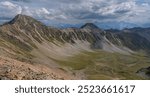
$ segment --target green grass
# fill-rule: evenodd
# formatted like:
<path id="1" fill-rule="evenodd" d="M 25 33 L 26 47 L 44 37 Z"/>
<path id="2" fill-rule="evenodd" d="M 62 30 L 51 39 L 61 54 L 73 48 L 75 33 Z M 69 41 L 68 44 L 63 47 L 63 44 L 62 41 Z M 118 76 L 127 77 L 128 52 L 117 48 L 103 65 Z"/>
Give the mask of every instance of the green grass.
<path id="1" fill-rule="evenodd" d="M 150 66 L 150 62 L 149 57 L 141 54 L 125 55 L 117 53 L 110 53 L 102 51 L 96 51 L 94 52 L 84 52 L 81 54 L 71 57 L 66 60 L 57 60 L 58 63 L 63 66 L 68 67 L 75 71 L 78 70 L 84 70 L 84 72 L 87 77 L 87 79 L 103 79 L 101 80 L 110 79 L 138 79 L 144 79 L 142 78 L 135 73 L 140 69 L 144 67 L 146 67 Z"/>
<path id="2" fill-rule="evenodd" d="M 92 62 L 93 61 L 88 59 L 92 56 L 86 55 L 80 54 L 82 55 L 75 56 L 70 58 L 66 61 L 67 60 L 63 61 L 65 60 L 57 60 L 57 62 L 64 66 L 70 67 L 74 70 L 80 70 L 84 69 L 92 64 L 95 64 Z"/>

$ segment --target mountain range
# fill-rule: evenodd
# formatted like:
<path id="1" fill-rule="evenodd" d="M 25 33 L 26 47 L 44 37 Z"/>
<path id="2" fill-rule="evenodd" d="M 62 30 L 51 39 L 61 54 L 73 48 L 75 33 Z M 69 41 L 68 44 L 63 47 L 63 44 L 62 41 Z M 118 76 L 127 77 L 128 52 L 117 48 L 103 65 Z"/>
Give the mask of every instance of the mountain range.
<path id="1" fill-rule="evenodd" d="M 150 77 L 149 73 L 149 69 L 150 63 L 149 59 L 150 45 L 150 28 L 142 28 L 138 27 L 134 28 L 127 28 L 122 30 L 112 29 L 105 30 L 100 28 L 92 23 L 87 23 L 79 28 L 67 28 L 61 29 L 53 27 L 49 27 L 29 16 L 19 14 L 13 19 L 9 22 L 5 23 L 0 26 L 0 79 L 149 79 Z"/>
<path id="2" fill-rule="evenodd" d="M 94 22 L 92 23 L 98 26 L 98 27 L 106 30 L 109 29 L 117 29 L 121 30 L 127 28 L 142 27 L 140 28 L 144 27 L 142 28 L 149 27 L 150 27 L 150 24 L 148 23 L 144 24 L 132 23 L 121 21 L 108 21 L 106 22 Z M 83 24 L 84 26 L 84 23 L 68 24 L 70 23 L 57 23 L 56 21 L 56 23 L 53 21 L 47 22 L 49 21 L 43 21 L 44 24 L 52 26 L 59 28 L 64 28 L 62 29 L 72 27 L 80 28 Z"/>

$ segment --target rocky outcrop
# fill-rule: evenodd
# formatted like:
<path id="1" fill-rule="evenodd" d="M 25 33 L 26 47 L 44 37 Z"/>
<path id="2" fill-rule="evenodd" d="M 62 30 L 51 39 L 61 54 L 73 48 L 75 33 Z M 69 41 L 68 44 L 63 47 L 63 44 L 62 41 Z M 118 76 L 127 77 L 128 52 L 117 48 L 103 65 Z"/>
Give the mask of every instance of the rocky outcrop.
<path id="1" fill-rule="evenodd" d="M 142 68 L 139 70 L 137 72 L 138 75 L 145 79 L 150 79 L 150 67 L 146 68 Z"/>

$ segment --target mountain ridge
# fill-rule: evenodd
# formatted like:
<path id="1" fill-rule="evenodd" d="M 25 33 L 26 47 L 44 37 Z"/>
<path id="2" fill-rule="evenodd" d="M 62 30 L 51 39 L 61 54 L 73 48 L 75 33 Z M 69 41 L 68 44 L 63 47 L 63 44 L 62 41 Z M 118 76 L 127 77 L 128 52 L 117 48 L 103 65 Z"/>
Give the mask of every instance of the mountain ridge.
<path id="1" fill-rule="evenodd" d="M 6 57 L 13 58 L 13 59 L 25 62 L 32 64 L 41 64 L 46 66 L 50 68 L 63 68 L 66 72 L 70 72 L 71 71 L 67 68 L 59 65 L 58 62 L 66 60 L 71 57 L 82 54 L 85 52 L 95 52 L 98 50 L 112 54 L 117 53 L 125 55 L 130 55 L 135 54 L 142 50 L 146 53 L 150 51 L 150 43 L 149 36 L 150 38 L 149 29 L 147 28 L 143 28 L 143 30 L 136 29 L 136 28 L 120 30 L 112 30 L 114 29 L 107 30 L 103 30 L 99 28 L 94 24 L 90 23 L 84 24 L 86 25 L 81 26 L 81 28 L 71 28 L 61 29 L 50 27 L 47 26 L 33 18 L 29 16 L 21 15 L 17 15 L 15 18 L 1 26 L 0 27 L 0 51 L 1 49 L 0 55 Z M 85 78 L 84 74 L 75 72 L 76 73 L 74 77 L 76 77 L 81 78 L 79 79 Z M 82 75 L 82 77 L 77 77 L 80 76 Z M 139 32 L 143 32 L 142 34 Z"/>
<path id="2" fill-rule="evenodd" d="M 89 47 L 94 46 L 91 48 L 98 48 L 102 49 L 104 47 L 102 44 L 110 45 L 112 47 L 116 47 L 119 42 L 122 41 L 122 47 L 124 44 L 124 39 L 123 41 L 122 33 L 124 36 L 127 31 L 131 32 L 135 32 L 134 29 L 138 29 L 136 28 L 127 29 L 119 30 L 102 30 L 92 23 L 87 23 L 79 28 L 74 28 L 60 29 L 48 27 L 40 22 L 29 16 L 19 14 L 13 19 L 2 27 L 1 28 L 7 29 L 9 28 L 11 32 L 11 29 L 18 30 L 18 31 L 12 31 L 13 33 L 9 32 L 9 33 L 17 35 L 19 37 L 20 37 L 19 34 L 23 34 L 20 36 L 24 38 L 26 36 L 27 40 L 26 38 L 25 41 L 30 40 L 34 40 L 40 43 L 42 43 L 43 40 L 50 41 L 56 40 L 60 43 L 71 43 L 76 44 L 75 40 L 76 41 L 86 41 L 90 43 L 92 45 Z M 144 41 L 146 41 L 146 40 L 144 36 L 138 34 L 139 36 L 145 39 Z M 117 32 L 119 31 L 121 33 L 114 34 L 110 32 Z M 29 45 L 35 44 L 29 42 Z M 11 25 L 10 26 L 8 25 L 11 24 L 13 24 L 12 27 Z M 129 49 L 133 50 L 130 46 Z M 112 43 L 115 41 L 116 41 L 116 43 Z M 128 45 L 125 45 L 127 47 L 128 49 Z M 9 26 L 10 27 L 8 27 L 5 26 Z M 29 38 L 33 37 L 32 38 L 32 39 Z M 13 25 L 14 27 L 12 28 Z M 146 27 L 145 29 L 147 30 Z M 2 32 L 4 32 L 3 30 Z M 13 32 L 17 32 L 15 33 Z M 134 33 L 136 34 L 138 33 Z M 35 45 L 34 47 L 36 47 Z M 22 36 L 23 35 L 25 36 Z M 112 36 L 114 37 L 111 37 Z M 121 41 L 118 41 L 119 40 Z"/>

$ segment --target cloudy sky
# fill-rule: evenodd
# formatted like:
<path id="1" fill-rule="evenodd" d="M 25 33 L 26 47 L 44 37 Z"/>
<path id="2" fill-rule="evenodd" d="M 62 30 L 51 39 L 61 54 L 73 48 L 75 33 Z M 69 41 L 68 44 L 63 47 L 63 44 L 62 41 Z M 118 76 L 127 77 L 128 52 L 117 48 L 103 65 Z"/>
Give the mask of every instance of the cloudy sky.
<path id="1" fill-rule="evenodd" d="M 55 23 L 66 24 L 77 24 L 89 22 L 99 22 L 97 23 L 106 22 L 125 22 L 137 24 L 141 25 L 146 24 L 150 24 L 150 0 L 0 0 L 0 22 L 2 23 L 11 19 L 16 15 L 19 14 L 23 14 L 31 16 L 45 23 L 51 24 Z"/>

